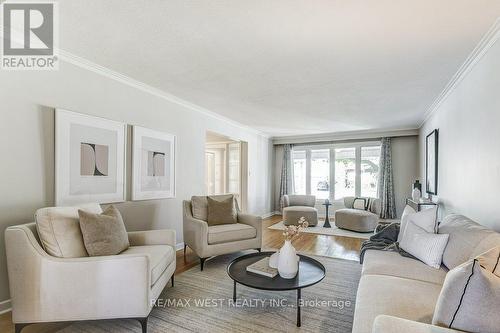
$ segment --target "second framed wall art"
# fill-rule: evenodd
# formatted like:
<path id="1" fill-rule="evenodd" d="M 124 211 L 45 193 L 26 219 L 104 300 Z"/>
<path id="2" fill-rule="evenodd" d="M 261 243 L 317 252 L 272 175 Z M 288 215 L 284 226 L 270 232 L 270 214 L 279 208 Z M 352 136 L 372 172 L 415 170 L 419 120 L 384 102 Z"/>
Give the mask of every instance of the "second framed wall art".
<path id="1" fill-rule="evenodd" d="M 142 200 L 171 198 L 175 198 L 175 151 L 176 139 L 174 135 L 138 126 L 133 126 L 132 163 L 132 200 Z"/>

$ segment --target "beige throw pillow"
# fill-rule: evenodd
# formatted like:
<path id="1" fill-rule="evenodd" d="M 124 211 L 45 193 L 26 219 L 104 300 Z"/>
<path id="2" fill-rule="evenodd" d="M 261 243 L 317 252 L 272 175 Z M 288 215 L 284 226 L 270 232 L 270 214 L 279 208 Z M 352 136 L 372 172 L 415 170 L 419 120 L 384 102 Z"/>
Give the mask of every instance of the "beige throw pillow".
<path id="1" fill-rule="evenodd" d="M 110 206 L 101 214 L 97 214 L 89 213 L 79 209 L 78 213 L 80 218 L 80 226 L 86 250 L 90 256 L 98 256 L 115 255 L 127 249 L 129 245 L 128 235 L 120 213 L 114 206 Z"/>
<path id="2" fill-rule="evenodd" d="M 208 221 L 208 205 L 207 196 L 191 196 L 192 213 L 193 217 L 200 220 L 204 221 Z M 220 195 L 213 195 L 210 197 L 216 200 L 221 201 L 228 198 L 234 198 L 233 194 L 224 194 Z"/>
<path id="3" fill-rule="evenodd" d="M 38 209 L 35 214 L 35 218 L 37 231 L 44 249 L 49 255 L 62 258 L 69 258 L 88 257 L 87 251 L 86 251 L 79 224 L 79 219 L 78 210 L 81 209 L 93 213 L 101 213 L 102 209 L 98 203 L 86 204 L 73 207 L 50 207 Z"/>
<path id="4" fill-rule="evenodd" d="M 447 273 L 440 295 L 437 302 L 432 322 L 433 324 L 454 329 L 473 332 L 498 332 L 500 325 L 500 317 L 496 313 L 500 307 L 500 247 L 496 247 L 454 268 Z"/>
<path id="5" fill-rule="evenodd" d="M 237 214 L 235 209 L 233 196 L 226 199 L 217 200 L 211 196 L 207 197 L 208 209 L 208 217 L 207 222 L 209 226 L 225 224 L 232 224 L 237 223 Z"/>

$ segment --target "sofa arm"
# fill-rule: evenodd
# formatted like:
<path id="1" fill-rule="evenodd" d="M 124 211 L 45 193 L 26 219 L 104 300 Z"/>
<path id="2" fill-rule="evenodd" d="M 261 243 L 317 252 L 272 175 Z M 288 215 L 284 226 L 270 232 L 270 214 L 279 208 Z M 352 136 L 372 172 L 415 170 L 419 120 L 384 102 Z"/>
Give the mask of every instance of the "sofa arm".
<path id="1" fill-rule="evenodd" d="M 237 218 L 239 223 L 245 224 L 253 227 L 257 230 L 257 234 L 256 236 L 260 241 L 262 238 L 262 218 L 259 216 L 243 213 L 238 213 L 238 217 Z"/>
<path id="2" fill-rule="evenodd" d="M 454 332 L 458 333 L 463 331 L 446 328 L 424 323 L 413 321 L 392 316 L 384 315 L 380 315 L 376 317 L 373 326 L 372 333 L 398 333 L 402 332 L 409 333 L 450 333 Z"/>
<path id="3" fill-rule="evenodd" d="M 131 246 L 156 245 L 168 245 L 172 246 L 175 251 L 176 245 L 176 235 L 175 230 L 169 229 L 165 229 L 161 230 L 154 230 L 142 231 L 128 232 L 129 242 Z"/>
<path id="4" fill-rule="evenodd" d="M 151 281 L 149 256 L 141 254 L 75 258 L 56 258 L 45 253 L 29 229 L 22 226 L 7 228 L 5 233 L 10 291 L 13 307 L 13 323 L 49 321 L 88 320 L 110 318 L 146 317 L 151 308 L 150 289 Z"/>

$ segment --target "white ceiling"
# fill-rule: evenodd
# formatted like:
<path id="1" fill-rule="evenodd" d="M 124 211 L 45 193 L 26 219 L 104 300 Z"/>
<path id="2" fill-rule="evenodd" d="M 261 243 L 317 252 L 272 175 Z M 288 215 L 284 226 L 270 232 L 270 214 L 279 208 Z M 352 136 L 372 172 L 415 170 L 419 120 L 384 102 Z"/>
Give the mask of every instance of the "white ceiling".
<path id="1" fill-rule="evenodd" d="M 335 0 L 258 0 L 193 1 L 179 0 L 126 1 L 122 0 L 60 0 L 60 47 L 65 50 L 236 121 L 275 136 L 331 132 L 415 128 L 420 124 L 426 111 L 495 20 L 500 14 L 500 0 L 379 0 L 375 1 Z"/>

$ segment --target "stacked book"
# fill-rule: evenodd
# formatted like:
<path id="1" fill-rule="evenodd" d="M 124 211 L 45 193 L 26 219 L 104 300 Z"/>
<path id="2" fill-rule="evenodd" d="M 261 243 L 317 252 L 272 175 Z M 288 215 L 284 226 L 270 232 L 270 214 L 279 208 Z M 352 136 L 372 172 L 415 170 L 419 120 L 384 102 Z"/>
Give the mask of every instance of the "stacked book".
<path id="1" fill-rule="evenodd" d="M 246 267 L 247 272 L 248 272 L 252 273 L 271 278 L 274 278 L 277 274 L 278 276 L 278 270 L 275 268 L 271 268 L 269 265 L 269 257 L 266 257 Z"/>

